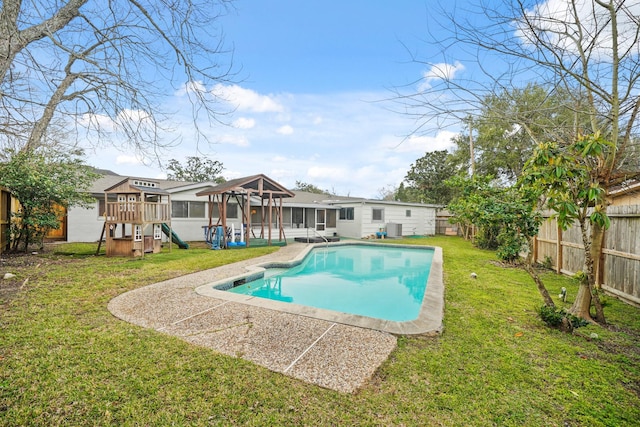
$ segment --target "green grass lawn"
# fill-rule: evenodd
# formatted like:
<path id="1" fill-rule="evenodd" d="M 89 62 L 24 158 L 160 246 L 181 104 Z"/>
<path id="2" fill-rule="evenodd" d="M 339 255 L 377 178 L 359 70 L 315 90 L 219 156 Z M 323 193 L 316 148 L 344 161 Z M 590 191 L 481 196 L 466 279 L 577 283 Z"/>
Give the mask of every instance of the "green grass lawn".
<path id="1" fill-rule="evenodd" d="M 400 337 L 398 346 L 367 386 L 352 395 L 319 388 L 244 361 L 191 345 L 176 338 L 128 324 L 113 317 L 105 307 L 110 299 L 126 291 L 179 275 L 269 253 L 277 248 L 256 248 L 233 251 L 213 251 L 205 249 L 174 250 L 136 260 L 91 256 L 96 245 L 64 245 L 14 269 L 19 290 L 0 300 L 0 425 L 177 425 L 397 425 L 632 426 L 640 422 L 640 310 L 609 298 L 605 310 L 610 327 L 588 326 L 577 330 L 579 335 L 571 335 L 547 328 L 534 313 L 541 300 L 532 281 L 521 269 L 501 267 L 492 252 L 478 250 L 457 237 L 415 238 L 403 242 L 443 246 L 446 296 L 444 333 L 437 338 Z M 571 279 L 546 272 L 542 277 L 553 295 L 564 285 L 569 290 L 568 306 L 578 287 Z M 9 269 L 0 263 L 0 274 Z"/>

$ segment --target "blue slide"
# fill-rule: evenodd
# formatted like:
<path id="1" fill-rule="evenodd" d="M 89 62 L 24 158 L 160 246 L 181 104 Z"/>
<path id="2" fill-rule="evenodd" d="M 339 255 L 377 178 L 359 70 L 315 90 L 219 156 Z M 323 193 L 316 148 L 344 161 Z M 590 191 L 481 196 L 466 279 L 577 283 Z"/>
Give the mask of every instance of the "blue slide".
<path id="1" fill-rule="evenodd" d="M 176 244 L 177 244 L 179 248 L 184 249 L 188 249 L 189 247 L 188 243 L 187 243 L 180 239 L 178 235 L 172 230 L 170 228 L 166 223 L 162 223 L 162 230 L 164 234 L 171 238 L 171 241 Z"/>

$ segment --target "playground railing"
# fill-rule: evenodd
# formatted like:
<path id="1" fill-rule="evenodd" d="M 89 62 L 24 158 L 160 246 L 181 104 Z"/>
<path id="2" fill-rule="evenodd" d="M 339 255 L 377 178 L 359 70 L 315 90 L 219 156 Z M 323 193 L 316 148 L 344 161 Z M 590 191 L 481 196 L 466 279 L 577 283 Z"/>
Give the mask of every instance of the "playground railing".
<path id="1" fill-rule="evenodd" d="M 107 221 L 111 222 L 126 223 L 156 223 L 171 221 L 170 210 L 170 205 L 165 203 L 141 202 L 110 202 L 106 204 L 106 213 Z"/>

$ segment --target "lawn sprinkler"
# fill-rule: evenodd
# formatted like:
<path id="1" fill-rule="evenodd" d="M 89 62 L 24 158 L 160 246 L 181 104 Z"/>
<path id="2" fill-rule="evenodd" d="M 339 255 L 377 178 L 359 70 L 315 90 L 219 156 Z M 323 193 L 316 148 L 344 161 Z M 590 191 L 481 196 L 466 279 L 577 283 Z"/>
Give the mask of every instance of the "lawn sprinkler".
<path id="1" fill-rule="evenodd" d="M 566 302 L 567 293 L 567 289 L 564 287 L 562 287 L 561 290 L 561 292 L 558 297 L 564 302 Z"/>

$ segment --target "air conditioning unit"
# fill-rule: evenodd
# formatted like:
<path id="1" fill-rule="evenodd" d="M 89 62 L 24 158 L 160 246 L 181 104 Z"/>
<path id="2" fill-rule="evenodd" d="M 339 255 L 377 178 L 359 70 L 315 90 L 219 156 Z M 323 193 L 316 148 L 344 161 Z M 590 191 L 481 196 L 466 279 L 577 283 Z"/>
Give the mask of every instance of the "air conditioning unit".
<path id="1" fill-rule="evenodd" d="M 402 224 L 396 223 L 387 223 L 386 226 L 387 238 L 401 238 L 402 236 Z"/>

